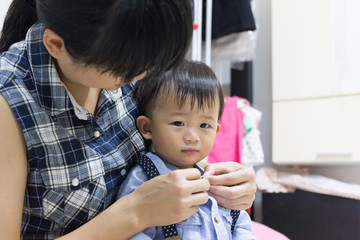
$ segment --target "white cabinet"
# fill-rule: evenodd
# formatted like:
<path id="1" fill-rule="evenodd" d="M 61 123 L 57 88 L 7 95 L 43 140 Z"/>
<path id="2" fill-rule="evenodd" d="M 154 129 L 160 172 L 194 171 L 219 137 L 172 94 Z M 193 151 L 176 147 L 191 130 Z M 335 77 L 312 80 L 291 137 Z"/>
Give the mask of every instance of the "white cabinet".
<path id="1" fill-rule="evenodd" d="M 335 97 L 329 98 L 279 102 L 273 104 L 273 162 L 280 164 L 326 164 L 353 163 L 360 162 L 360 95 L 354 95 L 352 96 Z"/>
<path id="2" fill-rule="evenodd" d="M 350 54 L 341 54 L 342 49 L 335 48 L 335 40 L 340 38 L 336 35 L 339 25 L 335 23 L 336 4 L 348 4 L 350 0 L 339 1 L 319 0 L 272 0 L 272 69 L 273 103 L 272 159 L 275 164 L 346 164 L 360 163 L 360 92 L 358 88 L 351 88 L 352 84 L 357 87 L 356 82 L 360 85 L 360 78 L 353 82 L 346 76 L 339 77 L 339 68 L 352 64 L 350 60 L 339 67 L 338 63 Z M 343 91 L 344 84 L 351 90 Z"/>
<path id="3" fill-rule="evenodd" d="M 272 63 L 273 97 L 274 101 L 281 100 L 298 99 L 311 97 L 328 96 L 335 93 L 337 85 L 335 75 L 334 48 L 333 44 L 332 5 L 330 0 L 296 0 L 272 0 Z"/>

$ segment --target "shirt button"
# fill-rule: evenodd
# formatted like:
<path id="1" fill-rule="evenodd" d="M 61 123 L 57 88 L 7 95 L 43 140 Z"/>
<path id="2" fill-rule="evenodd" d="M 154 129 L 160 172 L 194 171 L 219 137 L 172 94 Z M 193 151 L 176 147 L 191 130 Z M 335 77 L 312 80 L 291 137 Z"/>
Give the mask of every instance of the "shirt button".
<path id="1" fill-rule="evenodd" d="M 100 137 L 100 132 L 96 130 L 95 132 L 94 130 L 94 135 L 96 138 Z"/>
<path id="2" fill-rule="evenodd" d="M 78 178 L 74 178 L 71 183 L 73 187 L 77 187 L 79 184 L 80 183 Z"/>
<path id="3" fill-rule="evenodd" d="M 126 169 L 122 169 L 120 173 L 123 177 L 127 172 Z"/>
<path id="4" fill-rule="evenodd" d="M 221 220 L 217 217 L 214 217 L 214 221 L 217 223 L 221 222 L 219 221 Z"/>

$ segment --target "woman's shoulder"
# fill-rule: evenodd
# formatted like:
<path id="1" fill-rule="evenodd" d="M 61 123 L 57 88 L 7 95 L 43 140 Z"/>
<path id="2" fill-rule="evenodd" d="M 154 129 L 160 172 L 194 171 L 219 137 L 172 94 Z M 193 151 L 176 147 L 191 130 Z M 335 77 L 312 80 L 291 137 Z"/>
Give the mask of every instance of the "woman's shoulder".
<path id="1" fill-rule="evenodd" d="M 15 105 L 20 102 L 29 102 L 28 100 L 32 98 L 30 93 L 35 87 L 33 76 L 30 63 L 28 56 L 28 52 L 25 40 L 12 44 L 7 51 L 0 53 L 0 93 L 8 103 L 12 107 L 15 103 Z"/>
<path id="2" fill-rule="evenodd" d="M 22 131 L 20 125 L 17 123 L 16 118 L 8 103 L 4 97 L 0 94 L 0 110 L 1 114 L 0 127 L 1 131 L 3 134 L 1 134 L 1 138 L 6 137 L 5 141 L 15 144 L 15 142 L 21 144 L 25 148 L 24 142 L 22 140 L 21 133 Z M 17 139 L 17 142 L 12 140 Z M 6 132 L 9 134 L 5 134 Z M 0 142 L 2 142 L 1 139 Z"/>
<path id="3" fill-rule="evenodd" d="M 21 41 L 12 45 L 7 51 L 1 53 L 0 58 L 0 87 L 6 85 L 10 81 L 16 79 L 20 79 L 26 77 L 31 69 L 29 63 L 26 51 L 26 45 L 25 41 Z"/>
<path id="4" fill-rule="evenodd" d="M 35 86 L 27 57 L 24 40 L 11 46 L 8 51 L 4 52 L 0 55 L 0 99 L 2 108 L 6 107 L 10 109 L 15 116 L 20 124 L 22 116 L 31 116 L 33 108 L 29 106 L 35 101 L 33 91 Z M 3 118 L 3 111 L 2 116 Z"/>
<path id="5" fill-rule="evenodd" d="M 0 53 L 0 87 L 5 85 L 10 82 L 14 81 L 14 79 L 24 79 L 30 77 L 32 69 L 42 67 L 37 65 L 41 63 L 47 67 L 51 58 L 50 58 L 48 53 L 42 43 L 42 35 L 44 30 L 44 26 L 40 23 L 36 23 L 29 29 L 25 39 L 16 43 L 12 44 L 7 51 Z"/>

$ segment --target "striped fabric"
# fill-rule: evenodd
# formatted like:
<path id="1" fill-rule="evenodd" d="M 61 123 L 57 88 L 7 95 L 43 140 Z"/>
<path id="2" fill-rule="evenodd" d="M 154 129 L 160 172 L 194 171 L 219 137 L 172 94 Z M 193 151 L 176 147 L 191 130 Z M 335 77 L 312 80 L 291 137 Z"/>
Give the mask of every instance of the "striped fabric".
<path id="1" fill-rule="evenodd" d="M 44 29 L 43 24 L 37 23 L 28 32 L 25 40 L 15 44 L 6 52 L 2 53 L 0 57 L 0 94 L 6 99 L 13 111 L 23 131 L 27 146 L 28 166 L 28 176 L 24 203 L 22 225 L 22 239 L 53 239 L 77 228 L 98 214 L 115 201 L 117 192 L 127 174 L 136 161 L 140 151 L 144 149 L 143 141 L 135 126 L 135 120 L 138 114 L 135 102 L 131 95 L 133 86 L 128 85 L 116 91 L 102 91 L 99 100 L 96 118 L 86 110 L 77 104 L 61 82 L 52 59 L 41 42 Z"/>

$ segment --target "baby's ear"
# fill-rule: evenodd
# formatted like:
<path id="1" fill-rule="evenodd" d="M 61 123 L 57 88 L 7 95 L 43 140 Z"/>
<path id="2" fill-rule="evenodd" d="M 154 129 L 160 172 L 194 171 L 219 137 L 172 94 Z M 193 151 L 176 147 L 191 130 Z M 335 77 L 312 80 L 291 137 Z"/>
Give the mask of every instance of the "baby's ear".
<path id="1" fill-rule="evenodd" d="M 149 140 L 152 138 L 151 124 L 151 120 L 147 117 L 142 115 L 137 118 L 136 123 L 139 131 L 144 138 L 144 139 Z"/>
<path id="2" fill-rule="evenodd" d="M 221 127 L 222 126 L 218 123 L 217 122 L 217 126 L 216 133 L 218 133 L 220 131 Z"/>

